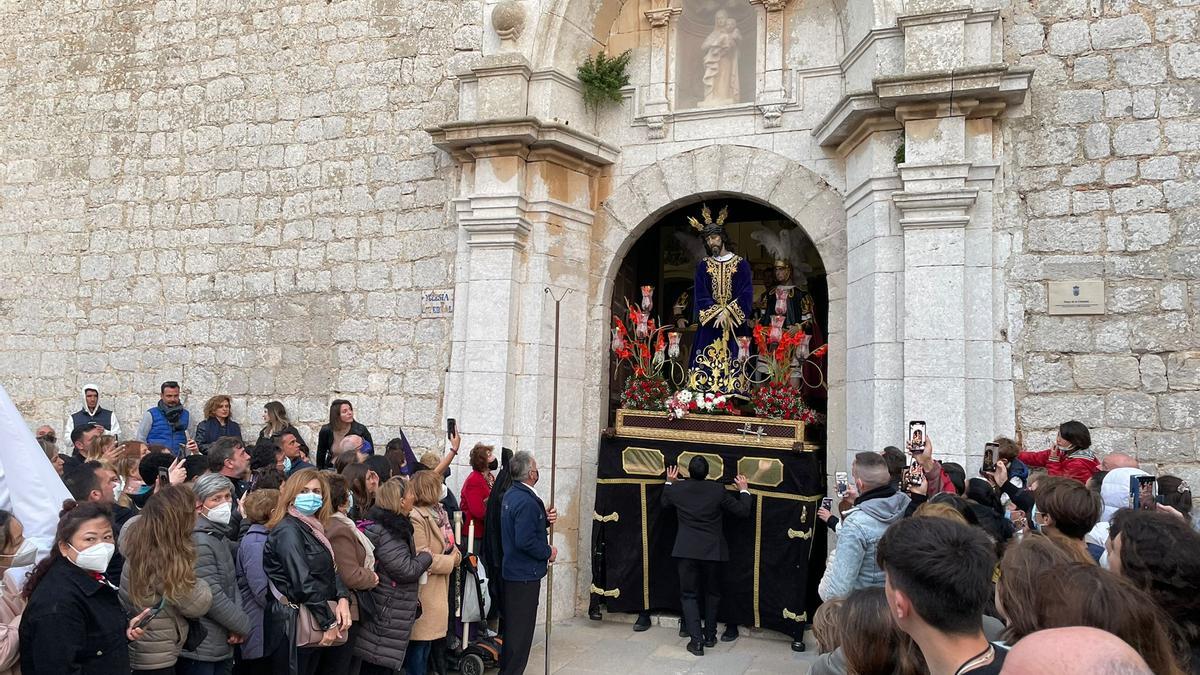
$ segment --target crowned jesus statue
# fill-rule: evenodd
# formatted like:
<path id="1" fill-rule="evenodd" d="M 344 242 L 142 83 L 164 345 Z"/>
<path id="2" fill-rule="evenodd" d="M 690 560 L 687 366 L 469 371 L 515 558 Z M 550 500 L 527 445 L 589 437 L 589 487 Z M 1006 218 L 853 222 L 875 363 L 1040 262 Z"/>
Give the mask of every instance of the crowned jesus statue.
<path id="1" fill-rule="evenodd" d="M 749 262 L 727 250 L 728 236 L 724 228 L 728 210 L 724 207 L 715 223 L 706 205 L 702 211 L 704 224 L 689 216 L 689 221 L 694 228 L 700 231 L 707 255 L 698 265 L 695 273 L 694 304 L 698 326 L 692 348 L 688 385 L 691 390 L 747 397 L 750 383 L 742 361 L 750 355 L 740 353 L 737 337 L 750 335 L 750 323 L 753 301 L 753 278 Z"/>

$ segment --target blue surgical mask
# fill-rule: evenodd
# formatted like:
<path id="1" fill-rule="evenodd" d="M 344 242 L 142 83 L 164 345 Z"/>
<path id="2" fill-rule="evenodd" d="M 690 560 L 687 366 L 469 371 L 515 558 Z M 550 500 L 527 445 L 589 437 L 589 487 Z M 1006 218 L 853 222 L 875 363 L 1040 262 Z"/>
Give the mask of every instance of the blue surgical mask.
<path id="1" fill-rule="evenodd" d="M 360 454 L 369 455 L 373 454 L 373 448 L 372 444 L 368 441 L 364 440 L 362 445 L 360 446 L 359 450 Z"/>
<path id="2" fill-rule="evenodd" d="M 145 484 L 139 488 L 135 494 L 139 496 L 146 494 L 152 491 L 153 487 L 151 485 Z"/>
<path id="3" fill-rule="evenodd" d="M 292 466 L 292 459 L 285 457 L 283 463 L 283 470 L 285 474 L 290 473 Z"/>
<path id="4" fill-rule="evenodd" d="M 311 493 L 303 493 L 295 497 L 293 504 L 300 513 L 310 516 L 319 511 L 323 504 L 323 498 L 319 495 Z"/>

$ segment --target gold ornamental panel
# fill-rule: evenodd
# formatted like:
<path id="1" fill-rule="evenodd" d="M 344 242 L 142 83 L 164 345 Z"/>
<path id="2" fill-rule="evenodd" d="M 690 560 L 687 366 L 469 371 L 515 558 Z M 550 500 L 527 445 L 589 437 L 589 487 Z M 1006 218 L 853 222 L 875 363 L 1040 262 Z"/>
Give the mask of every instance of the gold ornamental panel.
<path id="1" fill-rule="evenodd" d="M 705 480 L 720 480 L 724 473 L 724 459 L 719 455 L 711 453 L 699 453 L 687 451 L 679 454 L 677 462 L 680 471 L 680 475 L 691 478 L 688 474 L 688 466 L 692 458 L 698 456 L 705 458 L 708 462 L 709 468 L 708 474 Z"/>
<path id="2" fill-rule="evenodd" d="M 665 474 L 665 459 L 661 451 L 656 449 L 630 446 L 622 450 L 622 464 L 624 472 L 632 475 L 659 476 Z"/>
<path id="3" fill-rule="evenodd" d="M 774 458 L 744 457 L 738 460 L 737 469 L 739 474 L 746 476 L 749 484 L 768 487 L 777 487 L 783 482 L 784 472 L 784 466 L 781 460 Z"/>

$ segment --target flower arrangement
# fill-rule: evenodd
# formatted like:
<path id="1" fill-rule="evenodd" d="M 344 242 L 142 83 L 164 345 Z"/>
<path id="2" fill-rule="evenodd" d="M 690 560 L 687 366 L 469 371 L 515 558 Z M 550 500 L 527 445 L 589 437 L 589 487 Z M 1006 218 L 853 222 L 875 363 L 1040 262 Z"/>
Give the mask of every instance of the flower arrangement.
<path id="1" fill-rule="evenodd" d="M 690 413 L 739 415 L 740 412 L 729 398 L 722 394 L 694 392 L 690 390 L 684 389 L 677 392 L 666 401 L 666 408 L 671 419 L 680 419 Z"/>
<path id="2" fill-rule="evenodd" d="M 771 383 L 786 383 L 790 374 L 793 357 L 797 348 L 804 343 L 807 336 L 802 330 L 797 330 L 786 332 L 777 331 L 773 328 L 760 325 L 755 326 L 753 334 L 757 349 L 760 366 L 765 368 L 769 374 Z"/>
<path id="3" fill-rule="evenodd" d="M 751 397 L 751 404 L 757 416 L 772 419 L 799 420 L 809 424 L 815 424 L 820 422 L 820 416 L 809 408 L 804 405 L 797 389 L 788 383 L 771 381 L 754 390 Z"/>
<path id="4" fill-rule="evenodd" d="M 668 404 L 671 394 L 668 384 L 661 378 L 653 378 L 630 376 L 625 383 L 625 388 L 621 395 L 621 407 L 628 409 L 636 410 L 659 411 L 668 410 Z"/>
<path id="5" fill-rule="evenodd" d="M 631 368 L 634 377 L 662 379 L 661 373 L 666 357 L 667 342 L 665 328 L 656 326 L 654 319 L 650 318 L 650 305 L 644 298 L 641 305 L 635 305 L 626 301 L 628 326 L 620 316 L 614 315 L 614 324 L 611 347 L 616 358 L 618 367 L 623 363 L 627 363 Z"/>

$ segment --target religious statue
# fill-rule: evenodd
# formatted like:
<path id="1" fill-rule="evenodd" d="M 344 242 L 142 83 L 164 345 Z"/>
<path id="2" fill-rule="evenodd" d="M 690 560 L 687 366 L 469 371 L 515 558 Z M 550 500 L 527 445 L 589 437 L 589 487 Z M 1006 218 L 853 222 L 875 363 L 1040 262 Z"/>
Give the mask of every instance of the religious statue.
<path id="1" fill-rule="evenodd" d="M 713 30 L 702 43 L 704 73 L 702 78 L 704 95 L 699 103 L 700 107 L 711 107 L 735 104 L 741 101 L 737 47 L 742 37 L 735 21 L 723 8 L 715 13 Z"/>
<path id="2" fill-rule="evenodd" d="M 687 218 L 691 226 L 700 232 L 708 255 L 698 263 L 695 275 L 694 304 L 698 325 L 691 353 L 688 387 L 692 390 L 744 397 L 748 394 L 750 382 L 738 357 L 737 337 L 749 335 L 753 296 L 753 277 L 749 262 L 727 250 L 728 235 L 724 228 L 729 208 L 723 208 L 715 223 L 706 204 L 702 209 L 703 225 L 693 217 Z"/>
<path id="3" fill-rule="evenodd" d="M 800 238 L 796 232 L 787 229 L 777 232 L 761 228 L 751 234 L 752 238 L 765 248 L 774 260 L 772 271 L 774 285 L 764 291 L 757 304 L 757 322 L 771 329 L 770 334 L 777 341 L 776 332 L 803 331 L 807 338 L 796 351 L 791 379 L 806 401 L 825 396 L 823 377 L 824 357 L 809 358 L 809 354 L 825 344 L 825 336 L 816 316 L 814 302 L 807 290 L 807 284 L 803 277 L 795 281 L 794 276 L 797 271 L 804 272 L 810 269 L 804 259 Z"/>

